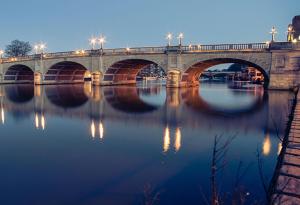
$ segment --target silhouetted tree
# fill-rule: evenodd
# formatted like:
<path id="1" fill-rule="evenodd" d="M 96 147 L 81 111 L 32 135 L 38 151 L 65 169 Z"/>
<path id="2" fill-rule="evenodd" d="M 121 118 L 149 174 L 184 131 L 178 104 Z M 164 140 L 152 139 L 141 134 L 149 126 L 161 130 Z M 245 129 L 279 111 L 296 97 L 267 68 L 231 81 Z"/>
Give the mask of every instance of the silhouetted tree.
<path id="1" fill-rule="evenodd" d="M 242 71 L 246 66 L 241 64 L 235 63 L 231 65 L 230 65 L 228 69 L 227 70 L 227 71 L 238 72 Z"/>
<path id="2" fill-rule="evenodd" d="M 5 49 L 5 55 L 8 57 L 15 57 L 28 55 L 31 52 L 32 48 L 32 47 L 29 42 L 19 41 L 20 40 L 15 40 L 10 43 L 12 44 L 7 45 Z"/>

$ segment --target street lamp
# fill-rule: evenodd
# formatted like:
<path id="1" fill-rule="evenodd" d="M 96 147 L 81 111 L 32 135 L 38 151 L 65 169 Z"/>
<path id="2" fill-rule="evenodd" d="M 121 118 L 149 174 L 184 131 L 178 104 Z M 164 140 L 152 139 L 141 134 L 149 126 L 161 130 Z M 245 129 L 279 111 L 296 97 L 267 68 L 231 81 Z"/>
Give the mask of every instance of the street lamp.
<path id="1" fill-rule="evenodd" d="M 292 40 L 292 43 L 297 43 L 297 39 L 296 38 Z"/>
<path id="2" fill-rule="evenodd" d="M 292 24 L 289 24 L 287 34 L 287 41 L 289 42 L 293 41 L 293 36 L 294 30 Z"/>
<path id="3" fill-rule="evenodd" d="M 105 41 L 105 36 L 101 35 L 99 39 L 98 40 L 100 45 L 100 49 L 103 50 L 104 45 Z"/>
<path id="4" fill-rule="evenodd" d="M 166 38 L 168 41 L 168 46 L 171 46 L 171 42 L 173 37 L 172 33 L 168 33 L 166 36 Z"/>
<path id="5" fill-rule="evenodd" d="M 0 50 L 0 64 L 4 63 L 3 62 L 2 58 L 3 58 L 4 51 L 2 50 Z"/>
<path id="6" fill-rule="evenodd" d="M 182 44 L 182 41 L 184 37 L 184 34 L 183 33 L 179 33 L 178 37 L 177 37 L 179 40 L 179 46 L 183 45 Z"/>
<path id="7" fill-rule="evenodd" d="M 92 50 L 94 50 L 96 46 L 97 42 L 97 38 L 93 37 L 90 39 L 89 40 L 91 47 L 92 45 Z"/>
<path id="8" fill-rule="evenodd" d="M 271 42 L 274 42 L 275 40 L 275 35 L 277 34 L 277 30 L 276 30 L 275 26 L 273 26 L 270 33 L 272 35 L 272 39 Z"/>
<path id="9" fill-rule="evenodd" d="M 37 44 L 34 46 L 35 54 L 40 54 L 38 53 L 43 54 L 46 48 L 46 44 L 44 43 L 40 43 L 38 44 Z"/>
<path id="10" fill-rule="evenodd" d="M 2 59 L 4 52 L 3 50 L 0 50 L 0 59 Z"/>
<path id="11" fill-rule="evenodd" d="M 37 45 L 34 46 L 35 54 L 38 54 L 39 48 L 39 46 Z"/>
<path id="12" fill-rule="evenodd" d="M 40 45 L 40 50 L 43 55 L 45 48 L 46 50 L 46 44 L 42 43 Z"/>

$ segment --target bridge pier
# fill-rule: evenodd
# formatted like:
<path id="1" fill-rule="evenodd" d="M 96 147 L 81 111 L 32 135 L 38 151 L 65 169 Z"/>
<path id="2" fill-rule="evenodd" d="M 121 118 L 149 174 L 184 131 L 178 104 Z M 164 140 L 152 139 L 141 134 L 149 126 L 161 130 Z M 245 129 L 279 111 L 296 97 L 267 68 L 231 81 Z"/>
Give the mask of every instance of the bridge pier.
<path id="1" fill-rule="evenodd" d="M 288 43 L 282 45 L 274 43 L 273 45 L 271 44 L 272 59 L 271 66 L 270 76 L 269 89 L 276 89 L 283 90 L 292 89 L 300 85 L 300 44 L 298 43 L 292 43 L 294 44 Z M 287 48 L 283 47 L 287 45 Z"/>
<path id="2" fill-rule="evenodd" d="M 95 71 L 97 72 L 93 72 L 92 75 L 92 85 L 95 86 L 100 86 L 101 84 L 102 75 L 101 72 Z"/>
<path id="3" fill-rule="evenodd" d="M 181 88 L 194 87 L 198 87 L 199 85 L 199 81 L 196 79 L 189 79 L 187 74 L 183 74 L 178 70 L 172 70 L 168 72 L 167 76 L 167 80 L 166 87 L 173 88 Z"/>
<path id="4" fill-rule="evenodd" d="M 37 85 L 42 85 L 43 83 L 43 76 L 41 72 L 37 71 L 35 72 L 34 73 L 34 84 Z"/>
<path id="5" fill-rule="evenodd" d="M 181 79 L 181 72 L 177 70 L 170 70 L 172 71 L 168 71 L 167 76 L 167 81 L 166 86 L 172 88 L 178 88 L 182 85 L 180 85 Z"/>

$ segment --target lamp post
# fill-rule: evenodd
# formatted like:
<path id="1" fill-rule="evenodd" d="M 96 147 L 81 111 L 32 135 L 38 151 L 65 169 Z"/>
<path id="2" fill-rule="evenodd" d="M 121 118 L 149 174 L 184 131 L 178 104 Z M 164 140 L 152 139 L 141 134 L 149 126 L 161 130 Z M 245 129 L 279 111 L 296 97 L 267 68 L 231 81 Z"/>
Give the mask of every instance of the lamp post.
<path id="1" fill-rule="evenodd" d="M 179 33 L 178 37 L 177 37 L 179 41 L 179 46 L 182 46 L 182 42 L 184 37 L 184 34 L 183 33 Z"/>
<path id="2" fill-rule="evenodd" d="M 39 45 L 36 45 L 34 46 L 35 54 L 38 54 L 39 50 Z"/>
<path id="3" fill-rule="evenodd" d="M 168 41 L 168 46 L 171 46 L 171 42 L 173 37 L 172 33 L 168 33 L 166 36 L 166 38 Z"/>
<path id="4" fill-rule="evenodd" d="M 97 38 L 93 37 L 90 39 L 89 40 L 91 47 L 92 45 L 92 50 L 94 50 L 96 46 L 97 42 Z"/>
<path id="5" fill-rule="evenodd" d="M 292 42 L 293 40 L 293 36 L 294 30 L 292 25 L 290 24 L 289 23 L 287 34 L 287 40 L 288 42 Z"/>
<path id="6" fill-rule="evenodd" d="M 2 63 L 2 60 L 4 52 L 3 50 L 0 50 L 0 59 Z"/>
<path id="7" fill-rule="evenodd" d="M 99 39 L 98 39 L 101 51 L 102 51 L 104 46 L 105 40 L 105 38 L 102 34 Z"/>
<path id="8" fill-rule="evenodd" d="M 273 26 L 270 33 L 272 35 L 272 39 L 271 42 L 274 42 L 275 40 L 275 35 L 277 34 L 277 30 L 276 30 L 275 26 Z"/>
<path id="9" fill-rule="evenodd" d="M 41 43 L 37 44 L 34 46 L 35 54 L 43 54 L 46 48 L 46 44 L 44 43 Z"/>
<path id="10" fill-rule="evenodd" d="M 43 54 L 46 48 L 46 44 L 42 43 L 40 45 L 40 50 L 41 54 Z"/>

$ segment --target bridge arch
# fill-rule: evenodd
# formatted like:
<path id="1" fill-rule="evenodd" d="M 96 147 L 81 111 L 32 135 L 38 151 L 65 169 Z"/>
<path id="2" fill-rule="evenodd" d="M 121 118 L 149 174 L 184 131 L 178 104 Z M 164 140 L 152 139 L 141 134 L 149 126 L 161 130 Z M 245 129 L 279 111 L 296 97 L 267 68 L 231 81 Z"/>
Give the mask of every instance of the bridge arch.
<path id="1" fill-rule="evenodd" d="M 144 68 L 152 65 L 160 68 L 165 72 L 167 71 L 166 70 L 164 66 L 161 62 L 155 61 L 157 60 L 138 58 L 124 58 L 126 59 L 118 60 L 109 65 L 104 74 L 102 85 L 107 85 L 128 84 L 132 84 L 136 83 L 136 78 L 139 72 Z"/>
<path id="2" fill-rule="evenodd" d="M 45 83 L 49 84 L 53 83 L 57 84 L 70 83 L 83 83 L 85 78 L 90 71 L 83 65 L 81 63 L 70 61 L 61 61 L 50 66 L 45 73 L 44 80 Z"/>
<path id="3" fill-rule="evenodd" d="M 251 61 L 247 59 L 247 60 L 240 58 L 213 58 L 209 59 L 201 60 L 196 60 L 186 65 L 186 66 L 182 75 L 181 83 L 185 84 L 187 86 L 191 86 L 197 84 L 201 73 L 211 67 L 222 64 L 232 63 L 236 63 L 244 65 L 255 68 L 256 69 L 261 72 L 264 77 L 264 87 L 268 87 L 270 79 L 269 74 L 269 68 L 263 66 L 265 66 L 265 65 L 256 60 Z"/>
<path id="4" fill-rule="evenodd" d="M 22 64 L 14 64 L 16 65 L 11 65 L 11 66 L 7 68 L 4 74 L 4 82 L 9 83 L 33 83 L 34 81 L 34 70 L 29 67 L 29 66 Z"/>

